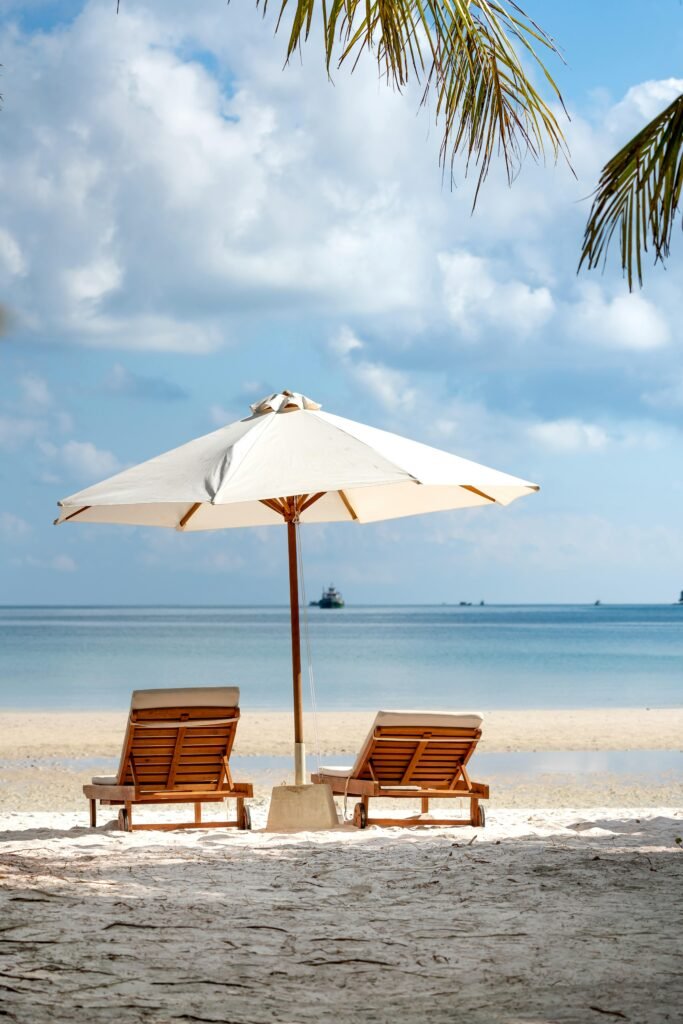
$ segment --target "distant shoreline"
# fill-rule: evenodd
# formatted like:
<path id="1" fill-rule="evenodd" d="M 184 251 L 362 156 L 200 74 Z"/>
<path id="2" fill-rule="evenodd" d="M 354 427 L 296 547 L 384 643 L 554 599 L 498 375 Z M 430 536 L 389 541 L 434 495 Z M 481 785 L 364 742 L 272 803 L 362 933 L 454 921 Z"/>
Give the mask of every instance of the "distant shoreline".
<path id="1" fill-rule="evenodd" d="M 594 607 L 602 609 L 613 608 L 666 608 L 680 606 L 683 610 L 683 605 L 679 600 L 654 602 L 616 602 L 602 601 L 597 605 L 591 600 L 583 602 L 486 602 L 481 605 L 478 601 L 462 604 L 458 602 L 404 603 L 347 603 L 344 609 L 329 609 L 337 612 L 342 611 L 385 608 L 389 609 L 402 608 L 444 608 L 477 610 L 483 608 L 581 608 Z M 275 604 L 197 604 L 190 603 L 178 604 L 151 603 L 141 604 L 128 603 L 106 604 L 18 604 L 0 603 L 0 609 L 31 610 L 54 609 L 82 610 L 87 609 L 109 610 L 132 609 L 150 609 L 171 610 L 194 609 L 200 610 L 209 609 L 219 610 L 242 609 L 269 609 L 288 610 L 290 604 L 283 602 Z M 306 603 L 305 608 L 316 607 Z"/>

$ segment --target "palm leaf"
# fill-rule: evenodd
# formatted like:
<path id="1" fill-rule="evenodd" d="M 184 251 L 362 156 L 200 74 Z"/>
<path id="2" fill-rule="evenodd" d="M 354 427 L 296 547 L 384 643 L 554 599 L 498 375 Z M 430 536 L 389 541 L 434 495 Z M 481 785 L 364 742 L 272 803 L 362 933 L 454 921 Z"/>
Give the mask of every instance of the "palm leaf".
<path id="1" fill-rule="evenodd" d="M 616 231 L 619 238 L 622 267 L 627 276 L 630 291 L 636 276 L 641 286 L 643 280 L 642 257 L 650 244 L 654 252 L 654 262 L 665 260 L 669 254 L 672 231 L 680 205 L 683 186 L 683 93 L 648 124 L 617 153 L 603 168 L 595 194 L 583 241 L 579 270 L 585 263 L 590 270 L 605 263 L 609 246 Z"/>
<path id="2" fill-rule="evenodd" d="M 424 84 L 422 104 L 435 95 L 435 116 L 443 131 L 439 162 L 453 174 L 455 158 L 463 154 L 468 169 L 473 164 L 479 171 L 474 203 L 496 153 L 503 156 L 509 182 L 514 178 L 526 153 L 539 160 L 549 147 L 555 160 L 561 154 L 568 158 L 564 137 L 555 114 L 539 93 L 522 63 L 523 59 L 540 72 L 553 97 L 562 105 L 562 96 L 538 52 L 558 54 L 556 43 L 511 0 L 308 0 L 275 0 L 279 6 L 277 29 L 281 27 L 286 14 L 289 20 L 287 60 L 308 40 L 316 9 L 321 11 L 324 33 L 325 59 L 328 72 L 350 60 L 353 67 L 365 50 L 372 53 L 384 78 L 400 91 L 413 76 Z M 255 0 L 265 14 L 270 0 Z"/>

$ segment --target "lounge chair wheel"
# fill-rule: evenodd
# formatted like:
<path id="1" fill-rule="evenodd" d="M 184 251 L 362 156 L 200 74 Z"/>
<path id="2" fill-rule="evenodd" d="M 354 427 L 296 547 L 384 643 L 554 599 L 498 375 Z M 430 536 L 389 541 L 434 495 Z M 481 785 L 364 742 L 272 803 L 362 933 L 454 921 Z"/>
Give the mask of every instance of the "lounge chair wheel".
<path id="1" fill-rule="evenodd" d="M 354 808 L 353 817 L 353 823 L 357 828 L 362 829 L 366 828 L 367 824 L 367 812 L 365 806 L 361 803 L 357 803 Z"/>
<path id="2" fill-rule="evenodd" d="M 251 815 L 249 807 L 243 807 L 238 826 L 240 830 L 251 830 L 252 826 Z"/>
<path id="3" fill-rule="evenodd" d="M 129 831 L 129 821 L 127 809 L 123 808 L 118 812 L 118 824 L 119 830 L 124 831 Z"/>
<path id="4" fill-rule="evenodd" d="M 478 818 L 477 825 L 480 827 L 485 827 L 486 819 L 485 811 L 484 807 L 480 805 L 478 809 Z"/>

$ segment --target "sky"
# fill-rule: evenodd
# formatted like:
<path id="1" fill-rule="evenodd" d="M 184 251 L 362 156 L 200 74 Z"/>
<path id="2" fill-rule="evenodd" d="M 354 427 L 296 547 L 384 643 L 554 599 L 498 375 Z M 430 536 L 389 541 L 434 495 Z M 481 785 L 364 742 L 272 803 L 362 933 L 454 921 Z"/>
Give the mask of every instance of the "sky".
<path id="1" fill-rule="evenodd" d="M 248 414 L 248 404 L 284 387 L 305 393 L 331 412 L 400 433 L 539 483 L 541 491 L 514 504 L 369 525 L 310 526 L 302 531 L 308 597 L 334 581 L 350 604 L 448 602 L 670 602 L 683 587 L 683 330 L 681 326 L 683 247 L 676 231 L 667 268 L 647 266 L 644 289 L 629 294 L 613 252 L 605 272 L 575 273 L 590 196 L 604 160 L 683 89 L 683 4 L 667 0 L 644 9 L 636 2 L 529 3 L 528 11 L 559 41 L 566 63 L 550 60 L 570 117 L 563 120 L 575 177 L 565 164 L 526 162 L 511 188 L 496 162 L 471 215 L 474 183 L 457 164 L 453 189 L 442 180 L 433 105 L 421 110 L 419 86 L 395 93 L 379 80 L 372 59 L 327 80 L 316 33 L 297 60 L 283 68 L 285 39 L 249 0 L 123 0 L 117 17 L 115 0 L 0 0 L 0 301 L 10 314 L 0 353 L 0 604 L 286 604 L 286 533 L 277 527 L 201 534 L 92 525 L 52 527 L 58 500 L 127 467 Z"/>

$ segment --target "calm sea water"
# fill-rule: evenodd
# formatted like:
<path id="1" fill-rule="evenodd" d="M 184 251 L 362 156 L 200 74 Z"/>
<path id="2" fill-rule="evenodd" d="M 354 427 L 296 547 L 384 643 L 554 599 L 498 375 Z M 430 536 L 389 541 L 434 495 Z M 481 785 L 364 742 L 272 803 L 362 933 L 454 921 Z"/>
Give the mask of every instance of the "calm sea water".
<path id="1" fill-rule="evenodd" d="M 681 706 L 683 702 L 683 606 L 615 606 L 357 607 L 338 610 L 308 610 L 310 641 L 319 709 L 365 709 L 381 707 L 560 708 L 600 706 Z M 239 608 L 106 608 L 0 607 L 0 706 L 7 708 L 120 708 L 126 706 L 133 688 L 185 685 L 240 685 L 243 707 L 288 709 L 291 702 L 291 682 L 288 609 L 279 607 Z"/>

